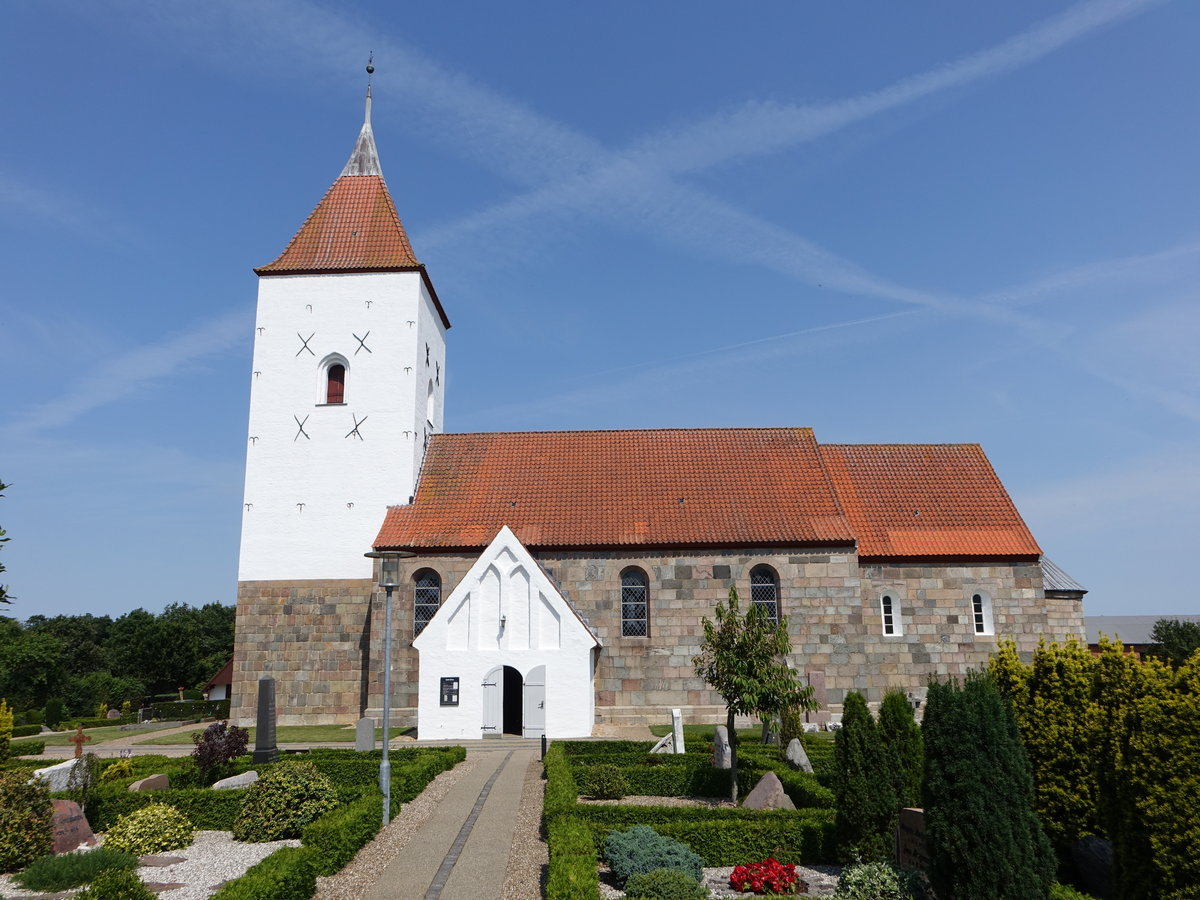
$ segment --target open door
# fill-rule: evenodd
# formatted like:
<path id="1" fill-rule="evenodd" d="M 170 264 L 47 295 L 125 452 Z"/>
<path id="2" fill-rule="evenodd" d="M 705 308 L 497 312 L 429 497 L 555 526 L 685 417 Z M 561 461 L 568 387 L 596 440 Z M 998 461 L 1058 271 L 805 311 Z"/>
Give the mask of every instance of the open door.
<path id="1" fill-rule="evenodd" d="M 483 720 L 482 725 L 482 737 L 500 737 L 502 733 L 503 711 L 503 666 L 498 666 L 489 671 L 482 681 Z"/>
<path id="2" fill-rule="evenodd" d="M 532 668 L 525 679 L 523 697 L 523 725 L 522 736 L 526 738 L 540 738 L 545 732 L 545 665 Z"/>

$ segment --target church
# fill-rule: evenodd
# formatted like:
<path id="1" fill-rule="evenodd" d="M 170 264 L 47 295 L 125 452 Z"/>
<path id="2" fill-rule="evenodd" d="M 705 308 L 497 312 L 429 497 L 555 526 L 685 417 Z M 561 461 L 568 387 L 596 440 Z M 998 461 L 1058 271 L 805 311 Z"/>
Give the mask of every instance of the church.
<path id="1" fill-rule="evenodd" d="M 693 671 L 706 617 L 735 587 L 742 601 L 786 621 L 793 649 L 787 661 L 812 687 L 821 707 L 811 721 L 837 721 L 846 692 L 858 690 L 874 704 L 893 686 L 921 699 L 929 675 L 960 675 L 983 664 L 1005 636 L 1030 653 L 1040 639 L 1083 638 L 1082 587 L 1046 559 L 979 445 L 970 444 L 825 444 L 808 428 L 719 428 L 454 434 L 443 429 L 450 320 L 425 267 L 418 261 L 384 180 L 371 125 L 369 87 L 364 124 L 344 169 L 276 260 L 259 267 L 238 585 L 232 718 L 252 722 L 259 677 L 275 678 L 280 724 L 349 723 L 382 710 L 385 645 L 390 642 L 393 721 L 416 725 L 422 738 L 468 739 L 509 734 L 558 738 L 591 735 L 597 726 L 663 722 L 678 707 L 688 722 L 723 721 L 724 704 Z M 372 550 L 402 557 L 389 635 L 378 562 L 364 555 Z"/>

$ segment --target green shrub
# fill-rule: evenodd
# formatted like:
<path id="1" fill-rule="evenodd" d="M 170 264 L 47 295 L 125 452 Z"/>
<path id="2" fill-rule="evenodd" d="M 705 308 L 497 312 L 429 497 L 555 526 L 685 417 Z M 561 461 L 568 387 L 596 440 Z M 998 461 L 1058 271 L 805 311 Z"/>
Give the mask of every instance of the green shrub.
<path id="1" fill-rule="evenodd" d="M 133 763 L 132 758 L 123 758 L 111 762 L 102 770 L 100 778 L 102 782 L 111 782 L 126 778 L 132 778 L 133 774 Z"/>
<path id="2" fill-rule="evenodd" d="M 27 785 L 29 774 L 28 769 L 9 769 L 0 772 L 0 872 L 12 872 L 51 852 L 53 839 L 51 826 L 53 810 L 46 787 L 39 781 Z"/>
<path id="3" fill-rule="evenodd" d="M 834 896 L 838 900 L 919 900 L 924 896 L 923 879 L 918 873 L 907 871 L 887 862 L 856 863 L 845 867 L 840 874 L 837 891 Z"/>
<path id="4" fill-rule="evenodd" d="M 564 814 L 547 821 L 547 840 L 549 848 L 549 869 L 545 896 L 551 900 L 597 900 L 599 886 L 596 852 L 590 831 L 584 824 L 571 815 Z"/>
<path id="5" fill-rule="evenodd" d="M 14 716 L 5 699 L 0 697 L 0 764 L 8 760 L 10 753 L 10 745 L 11 739 L 14 735 Z"/>
<path id="6" fill-rule="evenodd" d="M 184 720 L 210 717 L 220 719 L 228 719 L 230 711 L 230 700 L 210 701 L 188 701 L 154 702 L 151 707 L 153 717 L 162 720 Z"/>
<path id="7" fill-rule="evenodd" d="M 612 831 L 605 841 L 604 852 L 605 858 L 619 884 L 623 885 L 630 876 L 662 868 L 677 869 L 689 875 L 698 881 L 703 877 L 703 860 L 683 843 L 662 835 L 646 825 L 637 825 L 627 831 Z"/>
<path id="8" fill-rule="evenodd" d="M 915 721 L 913 708 L 904 692 L 897 688 L 887 691 L 880 705 L 878 720 L 878 733 L 883 746 L 886 766 L 892 777 L 896 811 L 891 821 L 889 832 L 894 833 L 898 818 L 898 809 L 906 807 L 918 807 L 921 801 L 921 785 L 923 774 L 924 753 L 920 727 Z"/>
<path id="9" fill-rule="evenodd" d="M 211 900 L 308 900 L 316 890 L 316 876 L 313 864 L 313 854 L 307 848 L 284 847 L 251 868 L 242 877 L 224 884 L 213 896 Z"/>
<path id="10" fill-rule="evenodd" d="M 249 842 L 260 842 L 299 837 L 302 829 L 339 805 L 337 793 L 331 782 L 309 762 L 289 763 L 273 767 L 257 781 L 246 789 L 239 814 L 233 825 L 234 840 Z"/>
<path id="11" fill-rule="evenodd" d="M 12 730 L 12 737 L 16 738 L 36 735 L 41 733 L 42 726 L 39 724 L 28 724 L 26 725 L 15 725 Z"/>
<path id="12" fill-rule="evenodd" d="M 193 825 L 184 814 L 174 807 L 163 803 L 152 803 L 127 815 L 121 816 L 105 835 L 105 844 L 107 848 L 139 856 L 183 848 L 191 844 L 194 834 Z"/>
<path id="13" fill-rule="evenodd" d="M 52 729 L 56 729 L 62 722 L 66 714 L 66 707 L 62 700 L 51 698 L 45 705 L 43 713 L 45 724 Z"/>
<path id="14" fill-rule="evenodd" d="M 40 756 L 45 750 L 45 740 L 31 741 L 23 740 L 12 744 L 12 752 L 14 756 Z"/>
<path id="15" fill-rule="evenodd" d="M 336 873 L 348 863 L 362 847 L 372 839 L 381 828 L 382 810 L 382 794 L 375 789 L 353 802 L 333 810 L 305 827 L 302 833 L 303 846 L 311 849 L 314 855 L 314 866 L 317 876 L 327 876 Z"/>
<path id="16" fill-rule="evenodd" d="M 627 881 L 624 888 L 626 897 L 630 900 L 702 900 L 709 897 L 709 892 L 699 881 L 684 872 L 669 868 L 659 868 L 646 873 L 633 874 Z"/>
<path id="17" fill-rule="evenodd" d="M 157 900 L 156 895 L 149 891 L 132 869 L 111 869 L 99 874 L 88 888 L 74 896 L 73 900 Z"/>
<path id="18" fill-rule="evenodd" d="M 620 768 L 614 765 L 602 765 L 589 768 L 587 779 L 580 788 L 583 792 L 596 799 L 621 799 L 629 793 L 629 786 Z"/>
<path id="19" fill-rule="evenodd" d="M 556 742 L 550 747 L 543 761 L 546 783 L 544 798 L 543 814 L 547 822 L 574 811 L 578 804 L 579 790 L 566 757 L 565 745 L 573 742 Z"/>
<path id="20" fill-rule="evenodd" d="M 859 858 L 869 861 L 885 861 L 891 855 L 892 843 L 889 825 L 898 808 L 894 792 L 894 785 L 877 726 L 862 695 L 857 692 L 849 692 L 844 699 L 842 726 L 835 736 L 835 764 L 836 825 L 839 857 L 844 860 Z"/>
<path id="21" fill-rule="evenodd" d="M 179 809 L 197 829 L 231 831 L 241 806 L 244 790 L 175 789 L 147 792 L 130 792 L 123 780 L 109 783 L 101 782 L 93 793 L 88 810 L 88 819 L 94 831 L 101 832 L 111 827 L 119 817 L 154 803 L 165 803 Z M 135 757 L 134 775 L 140 778 L 154 770 L 139 770 L 139 763 Z"/>
<path id="22" fill-rule="evenodd" d="M 83 853 L 69 853 L 39 858 L 12 879 L 25 890 L 44 892 L 58 892 L 91 882 L 102 872 L 113 869 L 135 869 L 138 864 L 137 857 L 106 847 Z"/>
<path id="23" fill-rule="evenodd" d="M 1093 900 L 1091 895 L 1081 892 L 1067 885 L 1056 882 L 1050 886 L 1049 900 Z"/>

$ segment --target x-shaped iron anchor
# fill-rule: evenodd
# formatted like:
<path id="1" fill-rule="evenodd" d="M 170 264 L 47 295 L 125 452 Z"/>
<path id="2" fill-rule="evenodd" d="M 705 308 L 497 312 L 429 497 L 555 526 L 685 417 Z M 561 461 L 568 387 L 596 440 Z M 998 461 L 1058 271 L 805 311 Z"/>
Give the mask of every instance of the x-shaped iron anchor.
<path id="1" fill-rule="evenodd" d="M 361 420 L 357 419 L 356 415 L 352 413 L 352 419 L 354 422 L 354 428 L 344 436 L 345 438 L 356 437 L 361 441 L 363 438 L 359 430 L 360 425 L 367 420 L 368 416 L 364 416 Z"/>
<path id="2" fill-rule="evenodd" d="M 303 352 L 307 350 L 310 354 L 315 357 L 315 353 L 308 345 L 310 340 L 315 336 L 315 332 L 310 334 L 308 338 L 304 338 L 298 331 L 297 336 L 302 342 L 302 346 L 296 353 L 297 357 Z"/>
<path id="3" fill-rule="evenodd" d="M 361 338 L 356 334 L 352 333 L 352 335 L 359 343 L 359 347 L 354 351 L 356 356 L 360 350 L 365 350 L 369 353 L 374 352 L 364 343 L 371 333 L 368 330 Z"/>
<path id="4" fill-rule="evenodd" d="M 294 442 L 298 440 L 302 434 L 306 439 L 312 440 L 305 430 L 305 425 L 309 417 L 307 415 L 302 421 L 298 416 L 294 415 L 294 418 L 298 427 L 298 432 L 294 438 Z"/>

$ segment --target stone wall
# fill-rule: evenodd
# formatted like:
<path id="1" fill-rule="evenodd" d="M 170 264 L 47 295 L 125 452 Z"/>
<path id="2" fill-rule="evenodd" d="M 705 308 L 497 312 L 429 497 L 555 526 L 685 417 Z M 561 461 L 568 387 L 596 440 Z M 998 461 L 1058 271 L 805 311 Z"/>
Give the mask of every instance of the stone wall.
<path id="1" fill-rule="evenodd" d="M 796 669 L 823 678 L 830 711 L 837 715 L 846 692 L 858 689 L 874 705 L 892 685 L 923 698 L 927 675 L 960 675 L 984 664 L 1002 637 L 1014 636 L 1022 653 L 1031 653 L 1041 635 L 1060 640 L 1083 635 L 1081 602 L 1074 598 L 1045 597 L 1037 563 L 978 565 L 861 565 L 853 552 L 763 550 L 685 554 L 533 553 L 602 642 L 595 683 L 597 720 L 609 724 L 665 721 L 675 706 L 690 720 L 722 717 L 724 704 L 695 676 L 691 661 L 702 643 L 702 622 L 736 585 L 745 608 L 750 596 L 750 569 L 765 562 L 779 574 L 781 612 L 788 617 Z M 278 679 L 280 722 L 353 721 L 359 714 L 378 715 L 382 707 L 383 605 L 381 594 L 372 602 L 370 581 L 246 582 L 239 587 L 234 717 L 253 716 L 255 678 L 270 673 Z M 445 554 L 404 560 L 403 584 L 394 594 L 393 715 L 399 723 L 415 723 L 418 685 L 418 655 L 413 648 L 413 576 L 420 568 L 431 567 L 440 575 L 445 599 L 476 560 L 471 554 Z M 628 565 L 642 568 L 649 580 L 649 636 L 621 636 L 620 574 Z M 975 634 L 971 594 L 979 592 L 990 600 L 992 634 Z M 885 592 L 894 597 L 901 634 L 883 635 L 879 597 Z"/>

